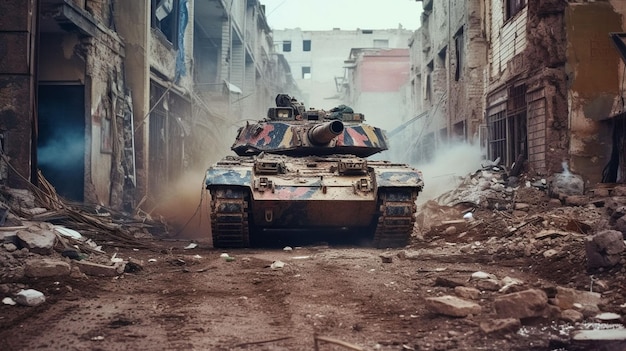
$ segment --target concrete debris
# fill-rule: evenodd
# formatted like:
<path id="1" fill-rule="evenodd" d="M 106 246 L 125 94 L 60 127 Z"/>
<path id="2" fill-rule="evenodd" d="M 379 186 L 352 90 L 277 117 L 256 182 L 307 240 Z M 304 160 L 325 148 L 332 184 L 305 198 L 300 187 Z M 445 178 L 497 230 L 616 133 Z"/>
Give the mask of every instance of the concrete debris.
<path id="1" fill-rule="evenodd" d="M 83 273 L 90 276 L 113 277 L 124 273 L 125 267 L 125 262 L 116 263 L 113 265 L 106 265 L 85 261 L 74 261 L 74 263 L 80 270 Z"/>
<path id="2" fill-rule="evenodd" d="M 557 286 L 557 293 L 554 300 L 556 305 L 562 309 L 570 309 L 575 308 L 579 306 L 589 305 L 596 306 L 601 302 L 601 295 L 598 293 L 590 292 Z"/>
<path id="3" fill-rule="evenodd" d="M 465 317 L 469 315 L 476 315 L 482 312 L 481 306 L 473 302 L 462 299 L 454 296 L 446 295 L 447 296 L 435 297 L 430 297 L 425 299 L 425 305 L 428 310 L 434 313 L 455 317 Z"/>
<path id="4" fill-rule="evenodd" d="M 478 271 L 473 273 L 472 274 L 470 280 L 480 280 L 491 279 L 495 280 L 497 279 L 495 275 L 480 271 Z"/>
<path id="5" fill-rule="evenodd" d="M 626 349 L 626 329 L 618 328 L 614 329 L 588 330 L 575 331 L 572 335 L 572 344 L 567 350 L 593 350 L 616 351 L 622 351 Z"/>
<path id="6" fill-rule="evenodd" d="M 516 318 L 522 319 L 530 317 L 538 317 L 543 316 L 548 305 L 548 299 L 546 294 L 544 291 L 536 289 L 530 289 L 523 291 L 495 297 L 494 304 L 495 310 L 498 316 Z"/>
<path id="7" fill-rule="evenodd" d="M 40 259 L 34 258 L 26 261 L 24 273 L 25 273 L 25 276 L 34 278 L 49 277 L 66 276 L 70 274 L 71 268 L 69 263 L 60 260 L 49 258 L 44 258 Z"/>
<path id="8" fill-rule="evenodd" d="M 21 230 L 17 232 L 17 237 L 21 246 L 26 248 L 35 253 L 45 255 L 49 255 L 52 253 L 56 240 L 56 236 L 53 231 L 49 230 L 40 229 L 36 231 L 31 231 Z"/>
<path id="9" fill-rule="evenodd" d="M 614 230 L 606 230 L 592 236 L 588 236 L 585 241 L 585 248 L 587 256 L 587 267 L 590 269 L 594 269 L 608 267 L 612 267 L 618 264 L 621 259 L 621 253 L 626 250 L 626 246 L 624 243 L 624 238 L 622 232 Z"/>
<path id="10" fill-rule="evenodd" d="M 285 265 L 286 264 L 281 261 L 274 261 L 270 266 L 270 268 L 274 270 L 283 268 Z"/>
<path id="11" fill-rule="evenodd" d="M 21 290 L 17 295 L 15 299 L 18 304 L 28 306 L 36 306 L 45 303 L 46 299 L 43 293 L 39 291 L 32 289 L 28 289 L 24 290 Z"/>
<path id="12" fill-rule="evenodd" d="M 186 250 L 193 249 L 197 247 L 199 245 L 196 243 L 192 243 L 194 242 L 190 243 L 185 247 L 183 248 Z"/>

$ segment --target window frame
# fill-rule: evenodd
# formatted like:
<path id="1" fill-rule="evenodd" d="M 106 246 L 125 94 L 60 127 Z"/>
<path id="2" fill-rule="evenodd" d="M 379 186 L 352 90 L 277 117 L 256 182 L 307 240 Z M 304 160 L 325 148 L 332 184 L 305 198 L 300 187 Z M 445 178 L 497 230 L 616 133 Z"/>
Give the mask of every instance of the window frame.
<path id="1" fill-rule="evenodd" d="M 282 43 L 282 52 L 291 52 L 292 50 L 292 44 L 291 40 L 284 40 Z"/>

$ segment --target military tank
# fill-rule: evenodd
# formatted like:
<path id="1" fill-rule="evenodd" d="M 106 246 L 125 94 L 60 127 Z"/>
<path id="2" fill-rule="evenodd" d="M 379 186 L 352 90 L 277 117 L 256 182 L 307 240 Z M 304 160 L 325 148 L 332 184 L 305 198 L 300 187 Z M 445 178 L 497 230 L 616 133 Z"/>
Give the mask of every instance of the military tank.
<path id="1" fill-rule="evenodd" d="M 364 123 L 364 115 L 342 105 L 328 111 L 311 109 L 306 110 L 303 104 L 285 94 L 276 96 L 276 107 L 269 107 L 266 118 L 240 128 L 231 148 L 238 156 L 227 156 L 206 170 L 205 187 L 210 193 L 210 212 L 213 246 L 218 248 L 247 247 L 268 233 L 277 231 L 298 233 L 304 230 L 320 233 L 358 232 L 376 248 L 401 247 L 408 243 L 415 223 L 416 199 L 423 186 L 423 180 L 420 172 L 406 165 L 366 158 L 389 148 L 383 130 Z"/>

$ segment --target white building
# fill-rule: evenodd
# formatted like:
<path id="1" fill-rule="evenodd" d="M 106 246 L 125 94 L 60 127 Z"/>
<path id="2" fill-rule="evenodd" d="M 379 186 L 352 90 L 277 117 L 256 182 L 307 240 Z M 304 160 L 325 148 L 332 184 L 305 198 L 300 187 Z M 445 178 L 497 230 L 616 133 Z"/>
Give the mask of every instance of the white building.
<path id="1" fill-rule="evenodd" d="M 275 51 L 283 54 L 289 63 L 296 82 L 302 93 L 302 96 L 294 96 L 299 100 L 304 102 L 305 106 L 325 109 L 329 109 L 338 105 L 348 103 L 341 97 L 342 85 L 347 83 L 345 61 L 349 59 L 352 49 L 365 48 L 408 48 L 408 42 L 413 32 L 404 28 L 380 30 L 369 30 L 365 29 L 349 30 L 334 29 L 327 31 L 304 31 L 297 29 L 274 30 L 273 35 Z M 367 111 L 358 111 L 365 113 L 367 119 Z M 285 93 L 293 94 L 293 92 L 286 91 Z"/>

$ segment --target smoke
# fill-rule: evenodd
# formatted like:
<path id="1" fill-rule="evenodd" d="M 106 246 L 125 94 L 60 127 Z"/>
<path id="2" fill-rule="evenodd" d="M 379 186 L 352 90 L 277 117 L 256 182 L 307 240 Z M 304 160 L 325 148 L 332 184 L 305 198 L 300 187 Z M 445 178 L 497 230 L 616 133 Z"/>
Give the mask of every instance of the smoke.
<path id="1" fill-rule="evenodd" d="M 173 236 L 200 241 L 209 241 L 211 233 L 210 228 L 209 207 L 210 209 L 208 195 L 204 187 L 204 178 L 206 170 L 210 165 L 208 163 L 206 168 L 202 169 L 201 168 L 189 170 L 183 174 L 177 182 L 172 187 L 171 191 L 159 201 L 159 206 L 154 212 L 163 217 L 172 230 Z"/>
<path id="2" fill-rule="evenodd" d="M 84 135 L 79 131 L 66 130 L 63 134 L 56 133 L 48 138 L 45 142 L 38 145 L 37 153 L 38 157 L 38 165 L 45 166 L 57 169 L 60 168 L 67 168 L 76 167 L 76 164 L 82 164 L 84 157 L 84 150 L 85 146 Z"/>
<path id="3" fill-rule="evenodd" d="M 484 154 L 479 145 L 466 143 L 455 144 L 443 149 L 439 149 L 431 161 L 427 163 L 415 166 L 423 175 L 425 185 L 423 190 L 418 197 L 418 203 L 424 203 L 429 200 L 435 199 L 442 194 L 456 188 L 467 175 L 472 173 L 481 168 L 481 163 L 484 159 Z"/>

